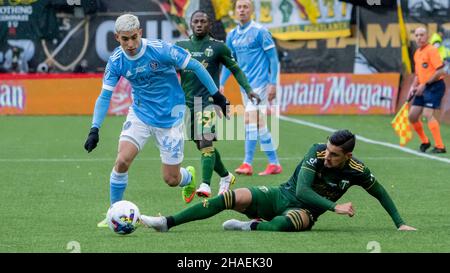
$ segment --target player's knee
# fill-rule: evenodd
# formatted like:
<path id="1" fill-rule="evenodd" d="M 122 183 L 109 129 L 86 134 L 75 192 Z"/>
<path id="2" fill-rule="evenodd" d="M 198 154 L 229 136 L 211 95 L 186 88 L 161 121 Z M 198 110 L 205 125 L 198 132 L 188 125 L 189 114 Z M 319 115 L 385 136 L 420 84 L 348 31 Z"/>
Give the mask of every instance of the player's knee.
<path id="1" fill-rule="evenodd" d="M 418 115 L 414 114 L 411 114 L 411 112 L 408 116 L 409 121 L 412 123 L 416 123 L 418 120 Z"/>
<path id="2" fill-rule="evenodd" d="M 290 223 L 288 230 L 291 231 L 299 231 L 310 230 L 312 226 L 314 223 L 312 216 L 307 210 L 299 209 L 297 210 L 289 210 L 286 215 L 286 218 Z"/>
<path id="3" fill-rule="evenodd" d="M 127 172 L 131 164 L 131 161 L 122 158 L 118 158 L 115 163 L 115 169 L 120 173 L 122 173 Z"/>

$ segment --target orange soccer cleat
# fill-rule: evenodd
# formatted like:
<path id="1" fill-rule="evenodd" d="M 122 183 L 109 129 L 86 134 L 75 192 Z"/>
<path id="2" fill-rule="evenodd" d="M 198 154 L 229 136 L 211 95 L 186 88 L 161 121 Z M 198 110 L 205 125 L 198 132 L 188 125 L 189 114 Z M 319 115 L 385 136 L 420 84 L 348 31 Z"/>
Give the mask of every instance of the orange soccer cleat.
<path id="1" fill-rule="evenodd" d="M 260 177 L 261 176 L 276 174 L 280 174 L 282 172 L 282 168 L 281 165 L 275 164 L 268 164 L 265 170 L 264 171 L 259 173 Z"/>
<path id="2" fill-rule="evenodd" d="M 253 173 L 253 169 L 251 165 L 247 163 L 242 163 L 235 171 L 236 174 L 245 175 L 249 175 L 250 177 Z"/>

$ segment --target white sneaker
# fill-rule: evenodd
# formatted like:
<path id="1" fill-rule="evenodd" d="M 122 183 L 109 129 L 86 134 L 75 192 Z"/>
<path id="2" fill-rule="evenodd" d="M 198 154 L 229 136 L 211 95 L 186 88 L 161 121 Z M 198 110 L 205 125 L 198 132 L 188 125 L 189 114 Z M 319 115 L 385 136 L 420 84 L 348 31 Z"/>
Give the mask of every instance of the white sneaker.
<path id="1" fill-rule="evenodd" d="M 167 232 L 168 230 L 167 223 L 167 219 L 163 216 L 156 217 L 141 215 L 140 220 L 143 225 L 147 227 L 151 227 L 155 229 L 156 231 L 161 232 Z"/>
<path id="2" fill-rule="evenodd" d="M 257 222 L 257 220 L 244 221 L 240 221 L 235 219 L 231 219 L 224 222 L 223 225 L 224 230 L 233 230 L 250 231 L 251 229 L 251 227 L 250 227 L 253 222 Z"/>
<path id="3" fill-rule="evenodd" d="M 219 186 L 220 184 L 218 195 L 220 195 L 229 190 L 232 185 L 234 184 L 236 179 L 234 175 L 229 172 L 228 176 L 221 178 L 220 181 Z"/>
<path id="4" fill-rule="evenodd" d="M 202 197 L 206 197 L 206 198 L 210 197 L 211 193 L 211 189 L 209 185 L 205 183 L 202 183 L 199 187 L 196 192 L 197 196 Z"/>

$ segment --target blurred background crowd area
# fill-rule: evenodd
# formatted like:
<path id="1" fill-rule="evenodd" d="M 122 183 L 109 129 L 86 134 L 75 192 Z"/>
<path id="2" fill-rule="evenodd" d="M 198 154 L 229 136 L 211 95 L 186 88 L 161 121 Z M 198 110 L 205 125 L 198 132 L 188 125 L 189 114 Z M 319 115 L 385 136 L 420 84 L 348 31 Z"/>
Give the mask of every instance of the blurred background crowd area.
<path id="1" fill-rule="evenodd" d="M 364 74 L 394 72 L 407 74 L 413 71 L 412 55 L 415 49 L 413 30 L 419 26 L 424 26 L 430 33 L 430 42 L 440 48 L 441 55 L 448 65 L 450 58 L 450 0 L 293 0 L 254 0 L 255 12 L 254 20 L 269 29 L 277 44 L 282 73 L 347 73 Z M 203 9 L 215 20 L 212 33 L 215 38 L 225 40 L 227 32 L 235 26 L 232 0 L 66 0 L 0 0 L 0 73 L 44 73 L 103 72 L 107 59 L 118 44 L 114 38 L 114 22 L 118 15 L 130 12 L 140 17 L 144 37 L 161 39 L 171 42 L 186 38 L 190 35 L 189 24 L 190 16 L 194 10 Z"/>

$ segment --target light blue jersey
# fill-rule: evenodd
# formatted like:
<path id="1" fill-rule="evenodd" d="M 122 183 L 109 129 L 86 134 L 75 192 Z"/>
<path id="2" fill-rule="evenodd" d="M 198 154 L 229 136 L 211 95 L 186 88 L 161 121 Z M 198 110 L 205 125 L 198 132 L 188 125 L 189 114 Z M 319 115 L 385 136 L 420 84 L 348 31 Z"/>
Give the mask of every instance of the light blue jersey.
<path id="1" fill-rule="evenodd" d="M 276 79 L 276 75 L 270 75 L 270 65 L 270 60 L 266 53 L 270 49 L 275 48 L 275 44 L 269 31 L 259 24 L 251 20 L 249 23 L 243 26 L 239 25 L 228 34 L 226 41 L 227 46 L 231 49 L 240 67 L 245 74 L 252 88 L 255 89 L 263 87 L 270 83 L 272 84 L 276 84 L 276 82 L 272 82 L 272 79 Z"/>
<path id="2" fill-rule="evenodd" d="M 115 49 L 107 64 L 104 75 L 102 88 L 109 91 L 113 91 L 121 76 L 126 78 L 131 83 L 133 102 L 132 107 L 137 117 L 146 124 L 156 127 L 167 128 L 174 126 L 174 124 L 181 121 L 184 113 L 185 97 L 184 93 L 180 85 L 176 72 L 176 68 L 184 69 L 188 64 L 191 56 L 187 51 L 182 48 L 160 40 L 152 40 L 142 39 L 142 45 L 138 54 L 134 56 L 130 56 L 125 53 L 120 46 Z M 172 113 L 173 109 L 177 110 Z"/>

